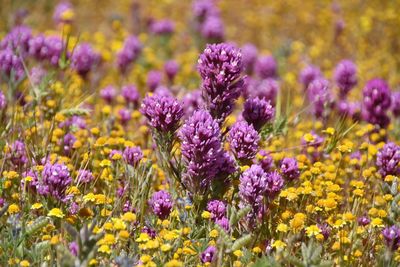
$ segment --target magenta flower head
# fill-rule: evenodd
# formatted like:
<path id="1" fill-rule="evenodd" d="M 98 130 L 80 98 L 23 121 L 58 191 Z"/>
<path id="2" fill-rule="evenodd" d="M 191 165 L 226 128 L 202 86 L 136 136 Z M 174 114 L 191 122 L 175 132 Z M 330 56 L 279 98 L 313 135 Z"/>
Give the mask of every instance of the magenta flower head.
<path id="1" fill-rule="evenodd" d="M 169 81 L 173 81 L 174 77 L 175 77 L 179 70 L 179 66 L 177 62 L 174 60 L 170 60 L 165 63 L 164 68 L 165 73 L 167 76 Z"/>
<path id="2" fill-rule="evenodd" d="M 192 7 L 194 17 L 201 23 L 208 17 L 213 16 L 219 16 L 219 11 L 215 4 L 216 3 L 212 0 L 195 0 Z"/>
<path id="3" fill-rule="evenodd" d="M 19 55 L 23 57 L 27 54 L 29 47 L 29 43 L 32 37 L 32 32 L 30 28 L 25 26 L 15 26 L 0 42 L 0 49 L 2 50 L 9 49 L 16 52 Z"/>
<path id="4" fill-rule="evenodd" d="M 280 166 L 281 172 L 284 177 L 286 180 L 291 181 L 298 179 L 300 175 L 300 172 L 298 167 L 297 160 L 294 158 L 284 158 L 281 163 Z"/>
<path id="5" fill-rule="evenodd" d="M 275 106 L 276 100 L 277 95 L 280 88 L 279 82 L 277 80 L 270 78 L 268 78 L 263 80 L 254 82 L 250 87 L 249 90 L 250 90 L 249 94 L 254 97 L 259 97 L 260 99 L 264 99 L 270 101 L 272 106 Z"/>
<path id="6" fill-rule="evenodd" d="M 391 105 L 391 94 L 390 89 L 388 85 L 384 80 L 380 79 L 374 79 L 369 81 L 366 85 L 363 90 L 363 116 L 366 121 L 372 124 L 376 124 L 383 128 L 386 128 L 390 122 L 390 119 L 386 113 L 390 109 Z"/>
<path id="7" fill-rule="evenodd" d="M 142 49 L 142 45 L 138 38 L 132 35 L 126 38 L 123 45 L 122 49 L 117 53 L 117 65 L 121 73 L 126 73 L 126 72 L 131 64 L 132 63 L 138 58 Z"/>
<path id="8" fill-rule="evenodd" d="M 57 163 L 53 164 L 49 163 L 46 163 L 43 170 L 42 175 L 42 181 L 39 182 L 38 190 L 39 194 L 53 197 L 56 199 L 64 202 L 68 200 L 70 196 L 66 195 L 66 191 L 72 182 L 69 170 L 67 166 L 61 163 Z"/>
<path id="9" fill-rule="evenodd" d="M 265 172 L 268 172 L 272 170 L 274 163 L 274 161 L 271 155 L 271 154 L 264 150 L 260 150 L 259 152 L 260 158 L 258 161 L 258 163 L 262 168 Z"/>
<path id="10" fill-rule="evenodd" d="M 224 25 L 222 19 L 218 16 L 208 16 L 205 20 L 201 27 L 201 33 L 203 37 L 209 40 L 220 41 L 224 40 L 225 32 Z"/>
<path id="11" fill-rule="evenodd" d="M 188 117 L 192 115 L 194 111 L 195 111 L 203 107 L 204 103 L 202 98 L 202 94 L 201 90 L 195 90 L 190 92 L 189 92 L 184 96 L 182 101 L 185 115 L 185 117 Z"/>
<path id="12" fill-rule="evenodd" d="M 260 141 L 260 137 L 258 133 L 251 124 L 249 124 L 245 121 L 237 121 L 232 127 L 229 132 L 228 141 L 231 149 L 234 155 L 238 160 L 243 161 L 247 161 L 253 159 L 257 153 L 259 148 L 258 143 Z"/>
<path id="13" fill-rule="evenodd" d="M 85 183 L 83 184 L 89 183 L 94 180 L 94 177 L 91 171 L 83 169 L 80 169 L 78 172 L 78 179 L 77 177 L 78 183 Z"/>
<path id="14" fill-rule="evenodd" d="M 133 147 L 126 147 L 124 151 L 123 152 L 123 157 L 124 159 L 127 163 L 128 164 L 134 167 L 138 165 L 143 156 L 142 150 L 137 146 Z"/>
<path id="15" fill-rule="evenodd" d="M 103 100 L 104 100 L 109 104 L 111 104 L 115 97 L 116 97 L 117 91 L 115 87 L 111 85 L 110 85 L 108 86 L 107 86 L 100 91 L 100 95 Z"/>
<path id="16" fill-rule="evenodd" d="M 395 143 L 390 142 L 385 144 L 383 148 L 378 151 L 377 156 L 376 164 L 379 169 L 379 173 L 384 177 L 388 175 L 399 175 L 400 173 L 400 165 L 399 167 L 400 159 L 400 147 L 395 144 Z"/>
<path id="17" fill-rule="evenodd" d="M 56 24 L 65 23 L 71 23 L 73 18 L 70 14 L 73 14 L 73 7 L 71 3 L 67 1 L 66 1 L 59 3 L 56 7 L 54 11 L 53 18 Z"/>
<path id="18" fill-rule="evenodd" d="M 217 252 L 217 248 L 214 246 L 208 246 L 205 251 L 202 252 L 200 258 L 202 263 L 211 263 L 216 260 Z"/>
<path id="19" fill-rule="evenodd" d="M 183 109 L 181 105 L 174 97 L 167 95 L 161 95 L 155 94 L 151 96 L 149 94 L 143 99 L 140 111 L 148 120 L 149 125 L 154 128 L 158 131 L 163 132 L 175 132 L 179 126 L 179 122 L 183 114 Z"/>
<path id="20" fill-rule="evenodd" d="M 73 148 L 73 146 L 77 139 L 72 133 L 68 133 L 64 136 L 62 146 L 63 150 L 66 155 L 70 155 L 71 152 Z"/>
<path id="21" fill-rule="evenodd" d="M 172 199 L 170 195 L 167 191 L 161 190 L 162 191 L 155 192 L 152 196 L 149 202 L 154 214 L 160 219 L 162 220 L 166 219 L 169 215 L 172 209 L 173 203 Z"/>
<path id="22" fill-rule="evenodd" d="M 132 104 L 135 106 L 137 105 L 139 101 L 140 95 L 135 85 L 127 85 L 122 87 L 122 95 L 127 103 Z"/>
<path id="23" fill-rule="evenodd" d="M 130 110 L 126 108 L 123 108 L 118 111 L 118 117 L 120 121 L 123 126 L 126 126 L 127 124 L 131 119 L 131 112 Z"/>
<path id="24" fill-rule="evenodd" d="M 312 112 L 316 118 L 321 119 L 325 119 L 329 114 L 330 109 L 333 104 L 332 96 L 330 90 L 330 86 L 329 81 L 323 78 L 317 78 L 310 83 L 308 87 L 307 93 L 309 101 L 312 105 Z"/>
<path id="25" fill-rule="evenodd" d="M 40 51 L 43 58 L 49 61 L 51 65 L 56 66 L 58 66 L 64 48 L 65 50 L 65 45 L 60 37 L 56 36 L 50 36 L 45 39 L 45 43 L 41 50 Z"/>
<path id="26" fill-rule="evenodd" d="M 6 158 L 10 159 L 11 162 L 16 166 L 18 166 L 25 165 L 28 161 L 25 144 L 21 141 L 20 140 L 16 140 L 10 147 L 10 151 L 8 155 L 6 155 Z"/>
<path id="27" fill-rule="evenodd" d="M 156 21 L 155 21 L 151 23 L 150 28 L 150 32 L 156 35 L 167 35 L 172 34 L 175 30 L 175 26 L 174 22 L 168 19 L 164 19 Z"/>
<path id="28" fill-rule="evenodd" d="M 212 179 L 215 177 L 219 170 L 223 157 L 223 153 L 221 141 L 220 130 L 218 123 L 214 120 L 208 112 L 204 110 L 199 110 L 194 112 L 192 116 L 186 121 L 178 133 L 181 143 L 181 152 L 183 157 L 183 161 L 187 168 L 183 176 L 183 183 L 193 192 L 204 192 L 208 187 Z"/>
<path id="29" fill-rule="evenodd" d="M 162 73 L 158 71 L 154 70 L 150 70 L 152 71 L 148 72 L 147 79 L 147 85 L 152 93 L 153 92 L 154 92 L 156 88 L 160 85 L 162 78 Z"/>
<path id="30" fill-rule="evenodd" d="M 255 98 L 251 98 L 247 99 L 244 105 L 244 109 L 242 113 L 243 118 L 250 124 L 258 131 L 263 127 L 266 123 L 271 122 L 275 114 L 275 110 L 271 105 L 270 101 L 257 97 Z"/>
<path id="31" fill-rule="evenodd" d="M 212 200 L 207 203 L 207 212 L 208 210 L 211 214 L 211 219 L 216 220 L 225 217 L 226 213 L 226 204 L 223 202 L 219 200 Z"/>
<path id="32" fill-rule="evenodd" d="M 277 70 L 278 66 L 276 61 L 273 56 L 260 56 L 257 61 L 255 67 L 255 73 L 262 79 L 272 78 L 276 78 L 277 76 Z"/>
<path id="33" fill-rule="evenodd" d="M 382 231 L 382 234 L 384 238 L 386 245 L 393 251 L 397 250 L 400 246 L 400 229 L 398 226 L 394 225 L 393 226 L 387 227 Z"/>
<path id="34" fill-rule="evenodd" d="M 251 74 L 252 73 L 256 62 L 257 62 L 258 54 L 258 50 L 256 46 L 250 43 L 243 45 L 242 50 L 243 65 L 246 72 Z"/>
<path id="35" fill-rule="evenodd" d="M 1 79 L 3 75 L 8 79 L 12 80 L 13 81 L 17 81 L 21 80 L 24 76 L 24 70 L 22 62 L 20 56 L 16 55 L 11 49 L 7 48 L 5 50 L 1 50 L 0 53 L 0 79 Z"/>
<path id="36" fill-rule="evenodd" d="M 239 98 L 244 84 L 244 80 L 241 76 L 242 68 L 242 57 L 240 51 L 238 50 L 232 45 L 224 43 L 220 43 L 218 44 L 209 44 L 201 55 L 198 61 L 198 70 L 202 79 L 202 86 L 203 96 L 205 100 L 206 106 L 213 118 L 218 120 L 221 124 L 227 116 L 233 111 L 235 101 Z"/>
<path id="37" fill-rule="evenodd" d="M 94 65 L 98 63 L 100 59 L 100 55 L 94 51 L 91 45 L 87 43 L 82 43 L 76 47 L 71 57 L 71 68 L 78 72 L 81 76 L 85 76 L 93 67 Z"/>
<path id="38" fill-rule="evenodd" d="M 266 194 L 269 199 L 273 199 L 280 191 L 283 187 L 284 185 L 284 181 L 282 177 L 277 171 L 275 171 L 267 173 L 267 183 Z"/>
<path id="39" fill-rule="evenodd" d="M 299 80 L 303 85 L 305 90 L 306 89 L 307 89 L 310 83 L 316 79 L 322 76 L 321 72 L 319 68 L 313 65 L 308 65 L 302 70 L 300 74 Z"/>
<path id="40" fill-rule="evenodd" d="M 397 91 L 392 93 L 392 112 L 395 117 L 400 117 L 400 91 Z"/>
<path id="41" fill-rule="evenodd" d="M 341 60 L 335 69 L 334 75 L 334 79 L 339 88 L 339 94 L 340 98 L 345 98 L 349 92 L 352 88 L 357 85 L 357 68 L 355 64 L 350 60 Z"/>

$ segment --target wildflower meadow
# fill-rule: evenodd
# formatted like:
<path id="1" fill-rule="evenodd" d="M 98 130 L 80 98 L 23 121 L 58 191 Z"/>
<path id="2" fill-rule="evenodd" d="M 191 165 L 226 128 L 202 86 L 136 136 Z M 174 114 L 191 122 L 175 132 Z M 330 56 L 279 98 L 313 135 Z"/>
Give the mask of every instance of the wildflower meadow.
<path id="1" fill-rule="evenodd" d="M 282 1 L 260 0 L 70 0 L 0 0 L 0 266 L 65 266 L 69 267 L 102 266 L 162 266 L 259 267 L 400 266 L 400 30 L 399 1 L 292 0 Z"/>

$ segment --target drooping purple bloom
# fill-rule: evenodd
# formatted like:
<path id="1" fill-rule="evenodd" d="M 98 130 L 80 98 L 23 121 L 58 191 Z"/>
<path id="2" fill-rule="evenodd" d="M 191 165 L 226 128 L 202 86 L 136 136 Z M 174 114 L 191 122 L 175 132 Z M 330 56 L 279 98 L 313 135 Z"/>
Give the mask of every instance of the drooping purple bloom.
<path id="1" fill-rule="evenodd" d="M 20 140 L 16 140 L 15 142 L 11 144 L 9 154 L 6 155 L 6 156 L 14 165 L 19 166 L 26 164 L 28 161 L 25 144 L 21 141 Z"/>
<path id="2" fill-rule="evenodd" d="M 147 118 L 150 125 L 158 131 L 165 132 L 174 132 L 179 126 L 179 122 L 183 114 L 183 109 L 181 105 L 174 97 L 155 94 L 154 95 L 145 97 L 142 103 L 140 111 Z"/>
<path id="3" fill-rule="evenodd" d="M 74 51 L 71 57 L 71 68 L 78 72 L 80 75 L 85 76 L 93 67 L 100 59 L 100 55 L 96 52 L 95 52 L 90 44 L 86 43 L 82 43 L 77 46 Z"/>
<path id="4" fill-rule="evenodd" d="M 339 88 L 339 94 L 340 98 L 345 98 L 349 92 L 357 83 L 357 68 L 355 64 L 350 60 L 343 60 L 338 63 L 338 64 L 335 69 L 334 75 L 334 79 Z"/>
<path id="5" fill-rule="evenodd" d="M 153 70 L 149 72 L 147 76 L 147 85 L 152 93 L 153 92 L 154 92 L 156 88 L 160 85 L 162 78 L 162 73 L 158 71 L 154 70 Z"/>
<path id="6" fill-rule="evenodd" d="M 400 159 L 400 147 L 395 144 L 395 143 L 390 142 L 385 144 L 383 148 L 378 151 L 377 156 L 376 164 L 379 169 L 380 174 L 384 177 L 387 175 L 396 175 L 400 174 L 400 165 L 399 167 Z"/>
<path id="7" fill-rule="evenodd" d="M 140 95 L 135 85 L 127 85 L 122 87 L 122 95 L 127 103 L 131 103 L 136 106 L 138 103 L 140 96 Z"/>
<path id="8" fill-rule="evenodd" d="M 258 56 L 258 52 L 257 47 L 250 43 L 243 45 L 242 50 L 243 65 L 246 72 L 251 74 L 253 71 Z"/>
<path id="9" fill-rule="evenodd" d="M 172 199 L 170 195 L 167 191 L 161 190 L 162 191 L 155 192 L 152 196 L 149 202 L 154 214 L 160 218 L 162 220 L 166 219 L 169 215 L 172 209 L 173 203 Z"/>
<path id="10" fill-rule="evenodd" d="M 128 36 L 124 42 L 123 47 L 117 54 L 117 65 L 119 69 L 122 73 L 126 73 L 131 63 L 133 63 L 139 56 L 142 49 L 142 45 L 138 38 L 132 35 Z"/>
<path id="11" fill-rule="evenodd" d="M 277 70 L 278 66 L 276 61 L 273 56 L 260 56 L 256 62 L 255 67 L 255 73 L 262 79 L 272 78 L 276 78 L 277 76 Z"/>
<path id="12" fill-rule="evenodd" d="M 214 220 L 214 221 L 223 217 L 226 215 L 226 205 L 223 201 L 217 200 L 212 200 L 207 203 L 207 212 L 208 210 L 211 214 L 211 219 Z"/>
<path id="13" fill-rule="evenodd" d="M 204 21 L 201 27 L 201 33 L 203 37 L 209 40 L 223 41 L 225 34 L 224 24 L 220 16 L 208 16 Z"/>
<path id="14" fill-rule="evenodd" d="M 54 197 L 56 199 L 64 202 L 68 200 L 70 196 L 66 195 L 66 191 L 72 182 L 69 170 L 67 166 L 61 163 L 57 163 L 53 164 L 49 163 L 46 163 L 43 170 L 42 175 L 42 179 L 38 185 L 38 193 L 42 195 Z"/>
<path id="15" fill-rule="evenodd" d="M 298 179 L 300 175 L 300 172 L 298 167 L 297 160 L 294 158 L 284 158 L 281 163 L 280 166 L 280 167 L 282 174 L 286 180 L 291 181 Z"/>
<path id="16" fill-rule="evenodd" d="M 398 249 L 400 246 L 400 229 L 398 226 L 394 225 L 393 226 L 387 227 L 383 230 L 382 229 L 382 234 L 385 240 L 386 245 L 392 250 L 394 251 Z"/>
<path id="17" fill-rule="evenodd" d="M 390 122 L 390 119 L 386 113 L 390 109 L 391 105 L 391 94 L 390 89 L 388 85 L 384 80 L 380 79 L 371 79 L 366 85 L 363 90 L 363 118 L 368 122 L 372 124 L 376 124 L 383 128 L 386 128 Z"/>
<path id="18" fill-rule="evenodd" d="M 151 23 L 150 28 L 150 32 L 157 35 L 168 35 L 173 33 L 175 29 L 175 25 L 174 22 L 168 19 L 161 19 L 163 20 L 154 21 Z"/>
<path id="19" fill-rule="evenodd" d="M 213 262 L 216 258 L 217 251 L 216 247 L 212 246 L 208 246 L 205 251 L 202 252 L 200 258 L 202 263 L 209 263 Z"/>
<path id="20" fill-rule="evenodd" d="M 258 143 L 260 141 L 260 137 L 258 133 L 251 124 L 249 124 L 245 121 L 237 121 L 232 127 L 229 132 L 228 141 L 231 149 L 236 159 L 241 160 L 250 160 L 254 158 L 257 153 L 259 148 Z"/>
<path id="21" fill-rule="evenodd" d="M 310 83 L 316 79 L 321 77 L 322 76 L 321 72 L 319 68 L 313 65 L 308 65 L 301 71 L 299 79 L 302 84 L 303 84 L 305 90 L 306 89 L 307 89 Z"/>
<path id="22" fill-rule="evenodd" d="M 164 65 L 164 70 L 169 80 L 169 81 L 173 81 L 174 77 L 175 77 L 179 70 L 179 66 L 177 62 L 174 60 L 168 60 Z"/>
<path id="23" fill-rule="evenodd" d="M 231 45 L 224 43 L 220 43 L 218 44 L 209 44 L 201 55 L 198 61 L 198 70 L 202 79 L 202 88 L 206 106 L 213 118 L 218 120 L 221 124 L 227 116 L 233 111 L 235 101 L 239 98 L 244 84 L 243 78 L 241 76 L 242 68 L 241 52 Z"/>
<path id="24" fill-rule="evenodd" d="M 123 152 L 123 157 L 126 162 L 130 165 L 134 167 L 137 166 L 137 165 L 143 157 L 143 154 L 141 149 L 137 146 L 133 147 L 126 147 Z"/>
<path id="25" fill-rule="evenodd" d="M 333 102 L 332 97 L 330 90 L 330 86 L 329 81 L 323 78 L 317 78 L 310 83 L 307 90 L 308 101 L 312 104 L 312 112 L 315 117 L 319 119 L 325 119 L 329 115 L 329 111 L 332 106 Z"/>
<path id="26" fill-rule="evenodd" d="M 115 87 L 111 85 L 107 86 L 100 91 L 100 95 L 102 99 L 104 99 L 109 105 L 113 101 L 117 94 L 117 91 Z"/>
<path id="27" fill-rule="evenodd" d="M 78 171 L 78 175 L 77 179 L 78 183 L 89 183 L 94 180 L 94 177 L 91 171 L 83 169 L 81 169 Z"/>
<path id="28" fill-rule="evenodd" d="M 275 110 L 271 105 L 270 101 L 257 97 L 255 98 L 251 98 L 247 99 L 244 105 L 244 109 L 242 113 L 243 118 L 250 124 L 252 124 L 254 128 L 258 131 L 267 123 L 271 121 L 275 114 Z"/>
<path id="29" fill-rule="evenodd" d="M 187 168 L 182 179 L 185 185 L 193 192 L 202 192 L 207 189 L 211 181 L 218 173 L 222 159 L 224 159 L 221 141 L 220 130 L 218 124 L 206 110 L 199 110 L 194 112 L 192 116 L 184 123 L 178 135 L 181 141 L 181 150 L 183 157 L 183 161 Z"/>

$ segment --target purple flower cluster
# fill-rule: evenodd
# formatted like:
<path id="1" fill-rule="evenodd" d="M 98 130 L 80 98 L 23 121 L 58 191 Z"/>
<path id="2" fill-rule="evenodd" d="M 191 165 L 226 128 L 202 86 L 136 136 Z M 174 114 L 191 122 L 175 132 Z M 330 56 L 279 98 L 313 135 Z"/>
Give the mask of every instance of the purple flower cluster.
<path id="1" fill-rule="evenodd" d="M 65 202 L 70 198 L 66 195 L 66 191 L 72 182 L 69 170 L 67 166 L 61 163 L 57 163 L 53 164 L 49 163 L 46 163 L 43 170 L 42 175 L 42 180 L 38 181 L 37 190 L 39 194 L 47 196 L 51 196 L 58 200 Z"/>
<path id="2" fill-rule="evenodd" d="M 250 43 L 249 43 L 247 44 L 246 44 L 241 48 L 242 52 L 242 59 L 244 68 L 247 73 L 251 74 L 253 71 L 255 64 L 257 61 L 258 56 L 258 52 L 257 47 Z"/>
<path id="3" fill-rule="evenodd" d="M 113 101 L 117 94 L 117 91 L 115 87 L 111 85 L 108 85 L 100 91 L 100 94 L 101 98 L 109 104 Z"/>
<path id="4" fill-rule="evenodd" d="M 269 198 L 267 199 L 272 199 L 280 192 L 284 185 L 284 181 L 282 177 L 277 171 L 272 171 L 274 172 L 268 172 L 267 175 L 267 179 L 266 196 Z"/>
<path id="5" fill-rule="evenodd" d="M 383 128 L 386 128 L 390 122 L 390 118 L 388 117 L 387 112 L 391 106 L 391 94 L 390 89 L 388 85 L 384 80 L 380 79 L 374 79 L 369 81 L 366 85 L 363 90 L 363 118 L 368 122 L 372 124 L 376 124 Z"/>
<path id="6" fill-rule="evenodd" d="M 231 45 L 224 43 L 217 44 L 209 44 L 201 55 L 198 61 L 198 70 L 202 78 L 202 85 L 203 95 L 207 107 L 214 119 L 218 119 L 220 123 L 233 111 L 235 101 L 239 98 L 243 87 L 244 81 L 241 75 L 242 69 L 241 52 Z"/>
<path id="7" fill-rule="evenodd" d="M 123 152 L 123 157 L 126 162 L 130 165 L 134 167 L 137 166 L 140 161 L 143 157 L 143 154 L 141 149 L 137 146 L 133 147 L 126 147 L 124 151 Z"/>
<path id="8" fill-rule="evenodd" d="M 271 121 L 275 114 L 275 110 L 271 105 L 270 101 L 257 97 L 255 98 L 251 98 L 247 99 L 244 105 L 244 109 L 242 113 L 243 118 L 250 124 L 252 124 L 254 128 L 258 131 L 267 123 Z"/>
<path id="9" fill-rule="evenodd" d="M 289 181 L 292 181 L 298 179 L 300 175 L 300 172 L 298 167 L 297 160 L 294 158 L 284 158 L 281 162 L 280 166 L 281 172 L 285 179 Z"/>
<path id="10" fill-rule="evenodd" d="M 178 134 L 181 141 L 181 150 L 183 157 L 183 161 L 187 168 L 183 176 L 183 183 L 193 192 L 202 192 L 207 189 L 212 179 L 215 178 L 220 171 L 231 171 L 223 169 L 231 164 L 225 164 L 230 161 L 230 160 L 224 152 L 222 148 L 220 130 L 218 124 L 207 111 L 199 110 L 194 112 L 192 116 L 185 122 Z"/>
<path id="11" fill-rule="evenodd" d="M 212 200 L 207 203 L 207 212 L 208 210 L 211 214 L 211 219 L 215 220 L 215 219 L 224 217 L 226 214 L 226 205 L 223 201 L 217 200 Z"/>
<path id="12" fill-rule="evenodd" d="M 78 140 L 77 139 L 72 133 L 68 133 L 64 136 L 63 140 L 62 145 L 63 150 L 66 155 L 69 155 L 71 152 L 73 148 L 74 143 Z"/>
<path id="13" fill-rule="evenodd" d="M 21 141 L 20 140 L 16 140 L 15 142 L 11 144 L 9 153 L 6 157 L 16 166 L 20 166 L 26 164 L 28 161 L 25 144 Z"/>
<path id="14" fill-rule="evenodd" d="M 167 191 L 162 190 L 154 193 L 151 198 L 149 202 L 149 204 L 151 207 L 155 215 L 162 220 L 166 219 L 169 215 L 172 209 L 173 204 L 172 199 L 170 195 Z"/>
<path id="15" fill-rule="evenodd" d="M 99 62 L 100 58 L 100 55 L 94 51 L 91 45 L 87 43 L 83 43 L 79 45 L 78 45 L 74 51 L 74 52 L 71 57 L 71 68 L 78 72 L 80 75 L 84 76 L 92 69 L 95 64 Z"/>
<path id="16" fill-rule="evenodd" d="M 386 245 L 393 251 L 397 250 L 400 246 L 400 229 L 398 226 L 394 225 L 393 226 L 387 227 L 383 230 L 382 229 L 382 234 L 384 238 Z"/>
<path id="17" fill-rule="evenodd" d="M 152 93 L 153 92 L 157 89 L 156 88 L 161 84 L 162 77 L 162 73 L 156 70 L 150 70 L 147 76 L 147 85 Z"/>
<path id="18" fill-rule="evenodd" d="M 52 66 L 58 66 L 65 45 L 60 37 L 56 36 L 52 36 L 46 37 L 41 34 L 29 40 L 29 54 L 34 57 L 38 60 L 42 61 L 47 60 Z"/>
<path id="19" fill-rule="evenodd" d="M 258 143 L 260 141 L 260 137 L 258 133 L 254 128 L 253 125 L 249 124 L 245 121 L 237 121 L 232 127 L 229 132 L 228 141 L 231 149 L 236 159 L 245 161 L 253 159 L 257 153 L 259 148 Z"/>
<path id="20" fill-rule="evenodd" d="M 380 174 L 384 177 L 387 175 L 396 175 L 400 174 L 400 165 L 399 167 L 400 159 L 400 146 L 397 146 L 395 143 L 389 142 L 385 144 L 383 148 L 378 151 L 377 156 L 376 164 L 379 169 Z"/>
<path id="21" fill-rule="evenodd" d="M 210 246 L 206 248 L 206 250 L 201 253 L 200 259 L 202 263 L 212 263 L 216 258 L 217 252 L 217 248 L 214 246 Z"/>
<path id="22" fill-rule="evenodd" d="M 208 16 L 204 22 L 201 27 L 201 33 L 203 37 L 209 40 L 216 40 L 220 41 L 224 39 L 225 34 L 225 30 L 223 22 L 220 16 Z"/>
<path id="23" fill-rule="evenodd" d="M 193 3 L 193 12 L 196 19 L 197 25 L 196 25 L 198 29 L 203 37 L 209 40 L 219 41 L 223 40 L 225 34 L 225 30 L 224 26 L 219 10 L 215 4 L 215 2 L 211 0 L 198 0 Z"/>
<path id="24" fill-rule="evenodd" d="M 29 42 L 32 37 L 31 29 L 25 26 L 17 26 L 13 28 L 12 28 L 10 32 L 1 40 L 0 45 L 0 49 L 2 50 L 9 49 L 13 51 L 16 51 L 19 55 L 23 57 L 27 54 L 29 46 Z"/>
<path id="25" fill-rule="evenodd" d="M 270 101 L 272 106 L 275 106 L 276 100 L 277 95 L 280 88 L 279 84 L 277 80 L 270 78 L 268 78 L 263 80 L 258 80 L 248 79 L 247 83 L 248 82 L 246 90 L 247 90 L 246 94 L 251 97 L 256 97 Z"/>
<path id="26" fill-rule="evenodd" d="M 89 183 L 94 180 L 94 177 L 91 171 L 82 169 L 81 168 L 78 172 L 78 179 L 77 177 L 78 183 L 82 183 L 86 184 Z"/>
<path id="27" fill-rule="evenodd" d="M 307 93 L 309 102 L 312 103 L 312 108 L 313 106 L 312 112 L 316 118 L 321 119 L 325 119 L 329 114 L 329 110 L 333 103 L 332 96 L 330 90 L 330 86 L 329 81 L 323 78 L 317 78 L 310 83 L 308 87 Z"/>
<path id="28" fill-rule="evenodd" d="M 167 35 L 172 34 L 175 30 L 175 26 L 174 22 L 168 19 L 161 19 L 163 20 L 154 21 L 151 23 L 150 28 L 150 32 L 157 35 Z"/>
<path id="29" fill-rule="evenodd" d="M 119 69 L 122 73 L 126 73 L 126 72 L 130 65 L 132 63 L 138 58 L 142 49 L 142 45 L 138 38 L 134 36 L 128 36 L 124 42 L 123 48 L 117 53 L 117 65 Z"/>
<path id="30" fill-rule="evenodd" d="M 262 79 L 272 78 L 276 78 L 277 76 L 277 68 L 278 66 L 276 61 L 273 56 L 260 56 L 257 61 L 255 65 L 255 73 Z"/>
<path id="31" fill-rule="evenodd" d="M 334 75 L 334 79 L 339 88 L 339 97 L 343 99 L 344 98 L 346 97 L 349 92 L 353 87 L 357 85 L 357 68 L 355 64 L 350 60 L 341 60 L 335 69 Z"/>
<path id="32" fill-rule="evenodd" d="M 140 95 L 136 87 L 137 86 L 131 85 L 125 85 L 127 86 L 123 86 L 122 89 L 121 93 L 124 98 L 126 102 L 126 103 L 131 104 L 134 106 L 137 106 L 139 101 Z"/>
<path id="33" fill-rule="evenodd" d="M 177 62 L 174 60 L 168 60 L 164 65 L 164 70 L 167 77 L 170 82 L 172 82 L 179 70 L 179 66 Z"/>
<path id="34" fill-rule="evenodd" d="M 272 157 L 269 153 L 264 150 L 260 150 L 259 155 L 263 156 L 259 159 L 258 163 L 262 168 L 265 172 L 268 172 L 272 170 L 274 163 L 274 161 Z"/>
<path id="35" fill-rule="evenodd" d="M 16 81 L 20 80 L 24 75 L 24 70 L 22 62 L 20 56 L 16 55 L 11 49 L 7 48 L 3 50 L 0 50 L 0 79 L 2 75 L 3 75 L 9 79 Z"/>
<path id="36" fill-rule="evenodd" d="M 179 122 L 183 114 L 183 109 L 181 105 L 174 97 L 162 95 L 155 94 L 151 96 L 147 95 L 143 100 L 140 111 L 147 118 L 150 125 L 158 131 L 165 132 L 174 132 L 179 126 Z"/>
<path id="37" fill-rule="evenodd" d="M 321 72 L 319 68 L 313 65 L 308 65 L 301 71 L 299 79 L 300 81 L 303 85 L 305 90 L 306 90 L 311 82 L 318 78 L 322 76 Z"/>
<path id="38" fill-rule="evenodd" d="M 185 115 L 185 117 L 188 117 L 192 115 L 194 111 L 198 110 L 198 109 L 202 108 L 202 107 L 204 103 L 202 98 L 202 94 L 201 90 L 195 90 L 190 92 L 189 92 L 184 96 L 182 101 Z"/>

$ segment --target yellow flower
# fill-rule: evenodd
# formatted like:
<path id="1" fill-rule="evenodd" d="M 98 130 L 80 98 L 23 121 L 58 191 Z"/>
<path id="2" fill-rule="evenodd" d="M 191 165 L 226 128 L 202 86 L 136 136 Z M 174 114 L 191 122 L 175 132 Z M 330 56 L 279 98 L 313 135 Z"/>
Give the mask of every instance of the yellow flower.
<path id="1" fill-rule="evenodd" d="M 111 253 L 111 250 L 109 246 L 107 245 L 102 245 L 98 248 L 98 252 L 109 254 Z"/>
<path id="2" fill-rule="evenodd" d="M 58 208 L 54 208 L 48 213 L 48 217 L 49 216 L 60 218 L 63 218 L 65 216 L 63 212 Z"/>
<path id="3" fill-rule="evenodd" d="M 371 224 L 372 226 L 377 228 L 384 227 L 384 226 L 383 222 L 381 218 L 374 218 L 373 220 L 372 218 Z"/>
<path id="4" fill-rule="evenodd" d="M 171 250 L 172 246 L 171 245 L 167 243 L 168 244 L 164 244 L 161 246 L 161 250 L 164 252 L 168 252 L 167 251 Z"/>
<path id="5" fill-rule="evenodd" d="M 210 231 L 210 237 L 214 238 L 218 237 L 219 234 L 217 230 L 215 229 L 214 229 Z"/>
<path id="6" fill-rule="evenodd" d="M 319 229 L 317 225 L 312 225 L 308 227 L 306 227 L 306 233 L 308 237 L 316 236 L 316 235 L 320 234 L 321 230 Z"/>
<path id="7" fill-rule="evenodd" d="M 279 240 L 275 240 L 272 244 L 272 247 L 277 249 L 280 250 L 286 247 L 287 246 L 286 243 L 282 242 L 284 241 Z"/>
<path id="8" fill-rule="evenodd" d="M 122 220 L 129 222 L 135 222 L 136 220 L 136 215 L 133 213 L 131 212 L 127 212 L 122 216 Z"/>
<path id="9" fill-rule="evenodd" d="M 201 217 L 202 215 L 202 218 L 206 219 L 210 219 L 211 217 L 211 213 L 207 211 L 203 211 Z"/>
<path id="10" fill-rule="evenodd" d="M 239 257 L 243 256 L 243 252 L 240 250 L 235 250 L 233 253 L 235 256 L 239 258 Z"/>
<path id="11" fill-rule="evenodd" d="M 129 238 L 129 232 L 125 230 L 121 230 L 119 233 L 119 238 L 123 240 L 125 240 Z"/>
<path id="12" fill-rule="evenodd" d="M 184 263 L 178 260 L 174 259 L 170 261 L 168 261 L 165 265 L 165 267 L 181 267 L 185 266 L 182 264 Z"/>
<path id="13" fill-rule="evenodd" d="M 287 224 L 281 223 L 277 226 L 277 231 L 286 233 L 288 231 L 288 227 Z"/>
<path id="14" fill-rule="evenodd" d="M 31 207 L 32 210 L 36 210 L 41 208 L 44 206 L 40 203 L 34 203 Z"/>
<path id="15" fill-rule="evenodd" d="M 23 267 L 29 267 L 30 265 L 29 261 L 25 260 L 24 260 L 20 262 L 20 266 Z"/>

